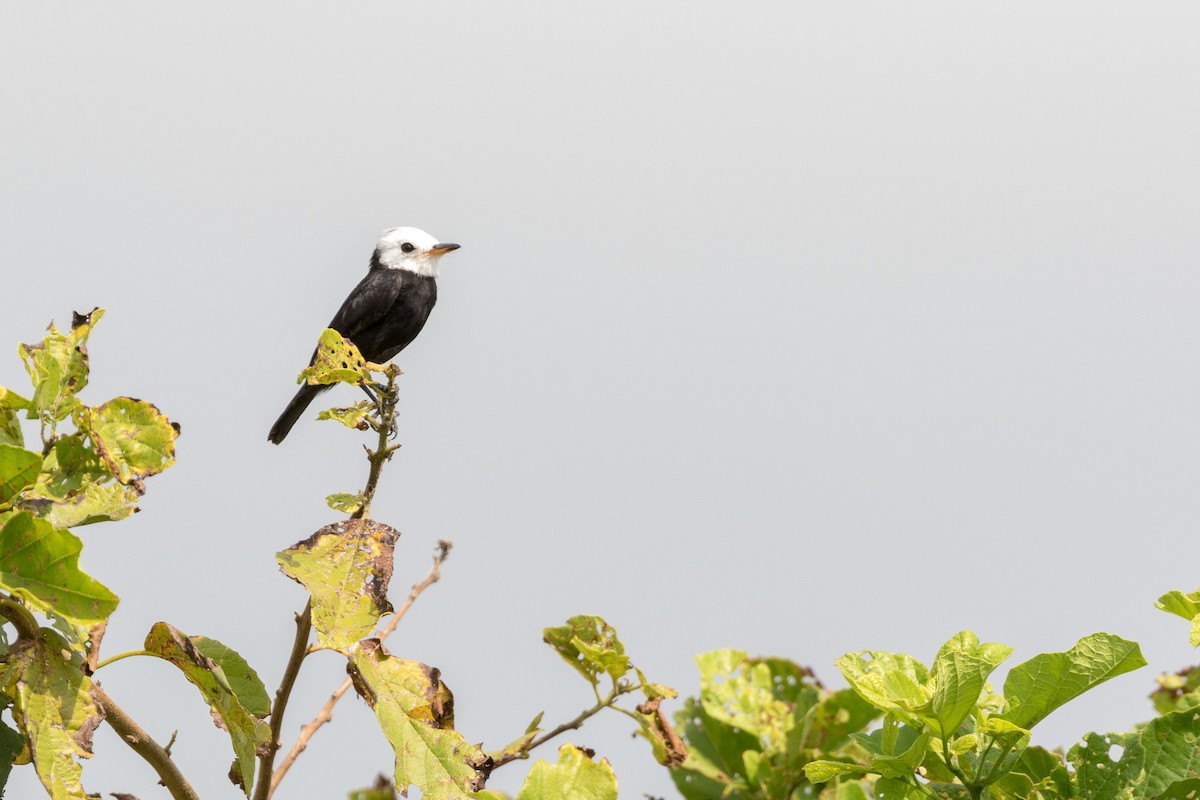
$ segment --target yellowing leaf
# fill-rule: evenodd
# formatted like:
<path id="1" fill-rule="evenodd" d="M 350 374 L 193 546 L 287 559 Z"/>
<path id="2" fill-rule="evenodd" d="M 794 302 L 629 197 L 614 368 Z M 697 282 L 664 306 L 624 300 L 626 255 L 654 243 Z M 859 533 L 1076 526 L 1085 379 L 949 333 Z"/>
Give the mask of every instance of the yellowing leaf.
<path id="1" fill-rule="evenodd" d="M 322 527 L 311 537 L 276 555 L 282 571 L 305 587 L 312 596 L 312 620 L 318 646 L 346 652 L 360 640 L 370 634 L 382 616 L 393 611 L 386 594 L 393 567 L 393 548 L 399 533 L 387 525 L 366 519 L 352 519 Z"/>
<path id="2" fill-rule="evenodd" d="M 214 723 L 230 735 L 235 755 L 230 778 L 250 796 L 254 779 L 256 759 L 271 737 L 269 727 L 245 707 L 220 664 L 205 654 L 199 646 L 178 630 L 163 621 L 154 625 L 146 638 L 144 646 L 146 650 L 172 663 L 182 671 L 186 679 L 198 688 L 211 708 Z"/>
<path id="3" fill-rule="evenodd" d="M 360 384 L 369 377 L 367 363 L 356 346 L 335 330 L 327 328 L 321 333 L 312 364 L 301 372 L 298 382 L 319 385 L 341 383 Z"/>
<path id="4" fill-rule="evenodd" d="M 453 697 L 441 680 L 439 671 L 423 664 L 394 657 L 385 651 L 378 639 L 366 639 L 352 650 L 348 669 L 357 692 L 373 709 L 384 733 L 395 750 L 395 783 L 402 791 L 414 783 L 428 800 L 457 800 L 481 789 L 492 761 L 475 745 L 469 744 L 453 727 Z"/>
<path id="5" fill-rule="evenodd" d="M 570 744 L 565 744 L 559 750 L 559 761 L 555 766 L 541 760 L 534 764 L 515 800 L 617 800 L 617 780 L 609 763 L 605 758 L 596 763 L 582 750 Z"/>
<path id="6" fill-rule="evenodd" d="M 19 641 L 13 648 L 6 671 L 6 694 L 14 700 L 13 713 L 17 724 L 28 740 L 30 756 L 40 780 L 53 800 L 83 800 L 87 797 L 80 782 L 82 771 L 76 757 L 89 758 L 92 754 L 92 733 L 102 720 L 102 714 L 91 696 L 92 682 L 83 672 L 81 659 L 77 656 L 64 657 L 68 645 L 54 631 L 42 628 L 38 639 Z"/>
<path id="7" fill-rule="evenodd" d="M 131 484 L 163 471 L 174 464 L 175 444 L 179 431 L 152 403 L 128 397 L 119 397 L 84 412 L 80 421 L 94 444 L 98 455 L 122 484 Z"/>

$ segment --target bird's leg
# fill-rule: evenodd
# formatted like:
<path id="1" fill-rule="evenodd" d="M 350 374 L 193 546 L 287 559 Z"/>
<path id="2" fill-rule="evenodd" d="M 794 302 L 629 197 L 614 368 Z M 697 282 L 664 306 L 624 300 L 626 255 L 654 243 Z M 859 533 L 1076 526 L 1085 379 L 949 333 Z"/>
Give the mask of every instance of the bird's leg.
<path id="1" fill-rule="evenodd" d="M 372 402 L 377 408 L 380 404 L 380 398 L 365 384 L 359 384 L 360 387 Z"/>

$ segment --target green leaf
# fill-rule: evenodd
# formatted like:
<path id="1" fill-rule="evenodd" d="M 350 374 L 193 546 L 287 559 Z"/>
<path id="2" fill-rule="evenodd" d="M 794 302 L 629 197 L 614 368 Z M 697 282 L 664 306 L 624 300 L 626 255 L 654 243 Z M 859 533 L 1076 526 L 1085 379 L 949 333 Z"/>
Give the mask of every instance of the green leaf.
<path id="1" fill-rule="evenodd" d="M 356 346 L 335 330 L 327 328 L 321 333 L 312 364 L 301 372 L 298 381 L 314 385 L 326 385 L 338 383 L 361 384 L 370 378 L 367 363 Z"/>
<path id="2" fill-rule="evenodd" d="M 35 518 L 27 512 L 20 512 L 9 518 L 0 531 L 0 587 L 16 595 L 33 608 L 61 618 L 77 628 L 87 628 L 106 620 L 117 607 L 118 598 L 104 586 L 80 570 L 77 559 L 83 546 L 79 539 L 68 531 L 56 529 L 47 521 Z"/>
<path id="3" fill-rule="evenodd" d="M 0 721 L 0 798 L 3 798 L 3 791 L 8 779 L 15 760 L 25 749 L 26 745 L 25 737 L 18 731 Z"/>
<path id="4" fill-rule="evenodd" d="M 141 493 L 137 488 L 113 482 L 105 484 L 89 484 L 62 501 L 43 503 L 29 503 L 36 513 L 56 527 L 63 528 L 75 527 L 99 522 L 125 519 L 137 511 Z"/>
<path id="5" fill-rule="evenodd" d="M 845 781 L 838 784 L 833 800 L 870 800 L 862 781 Z"/>
<path id="6" fill-rule="evenodd" d="M 344 493 L 337 493 L 327 496 L 325 500 L 327 505 L 333 510 L 352 515 L 358 512 L 365 500 L 361 492 L 356 494 Z"/>
<path id="7" fill-rule="evenodd" d="M 1178 616 L 1191 622 L 1190 644 L 1194 647 L 1200 647 L 1200 591 L 1185 594 L 1178 591 L 1171 591 L 1159 598 L 1155 605 L 1161 610 Z"/>
<path id="8" fill-rule="evenodd" d="M 349 800 L 398 800 L 398 796 L 392 783 L 386 776 L 379 775 L 374 786 L 369 788 L 351 791 L 348 796 Z"/>
<path id="9" fill-rule="evenodd" d="M 249 796 L 253 785 L 256 756 L 261 754 L 270 738 L 270 728 L 242 704 L 234 688 L 219 664 L 207 655 L 190 639 L 176 628 L 164 622 L 158 622 L 152 627 L 145 640 L 144 649 L 177 666 L 186 679 L 198 688 L 211 709 L 214 723 L 230 735 L 235 757 L 229 778 Z"/>
<path id="10" fill-rule="evenodd" d="M 1175 782 L 1171 784 L 1161 793 L 1156 798 L 1156 800 L 1195 800 L 1195 798 L 1200 797 L 1200 779 L 1188 779 Z"/>
<path id="11" fill-rule="evenodd" d="M 312 596 L 312 618 L 317 646 L 348 653 L 352 646 L 371 633 L 381 617 L 393 610 L 386 594 L 393 567 L 393 546 L 400 533 L 388 526 L 368 519 L 351 519 L 322 527 L 311 537 L 276 555 L 283 572 L 304 586 Z"/>
<path id="12" fill-rule="evenodd" d="M 852 688 L 867 701 L 883 711 L 890 712 L 911 723 L 917 723 L 919 719 L 918 712 L 928 707 L 933 695 L 932 690 L 928 687 L 929 673 L 925 665 L 908 655 L 866 650 L 846 654 L 837 660 L 837 666 Z"/>
<path id="13" fill-rule="evenodd" d="M 17 495 L 36 482 L 41 469 L 42 459 L 40 455 L 14 445 L 0 443 L 0 505 L 10 504 Z"/>
<path id="14" fill-rule="evenodd" d="M 888 778 L 882 778 L 875 782 L 873 789 L 876 800 L 928 800 L 937 796 L 930 791 L 898 779 Z"/>
<path id="15" fill-rule="evenodd" d="M 92 682 L 83 672 L 81 659 L 77 654 L 65 659 L 63 653 L 68 652 L 67 643 L 53 631 L 42 628 L 36 641 L 24 640 L 14 644 L 5 673 L 5 693 L 14 700 L 13 717 L 29 742 L 29 753 L 39 778 L 52 800 L 87 800 L 81 784 L 82 769 L 75 757 L 89 758 L 92 754 L 92 733 L 102 720 L 102 715 L 92 696 Z"/>
<path id="16" fill-rule="evenodd" d="M 263 718 L 269 715 L 271 702 L 266 689 L 258 675 L 238 653 L 220 642 L 203 636 L 191 636 L 190 640 L 201 653 L 216 665 L 215 673 L 219 670 L 223 675 L 228 686 L 242 707 L 256 717 Z"/>
<path id="17" fill-rule="evenodd" d="M 802 718 L 818 703 L 820 692 L 813 681 L 811 671 L 787 660 L 774 658 L 749 659 L 741 651 L 719 650 L 697 656 L 696 661 L 701 673 L 701 701 L 710 715 L 755 735 L 773 747 L 782 748 L 785 740 L 797 721 Z"/>
<path id="18" fill-rule="evenodd" d="M 850 774 L 860 775 L 868 772 L 867 768 L 857 764 L 836 761 L 818 760 L 807 763 L 803 768 L 806 779 L 810 782 L 816 784 L 825 783 L 839 776 Z"/>
<path id="19" fill-rule="evenodd" d="M 540 760 L 534 764 L 515 800 L 617 800 L 617 782 L 611 767 L 605 758 L 596 763 L 583 751 L 567 743 L 559 749 L 559 760 L 556 766 Z"/>
<path id="20" fill-rule="evenodd" d="M 0 443 L 9 444 L 19 447 L 24 447 L 24 439 L 17 411 L 27 409 L 29 404 L 28 400 L 0 385 Z"/>
<path id="21" fill-rule="evenodd" d="M 1012 647 L 994 643 L 980 644 L 977 636 L 969 631 L 962 631 L 947 642 L 939 651 L 930 670 L 930 686 L 932 693 L 929 703 L 934 734 L 940 738 L 950 738 L 979 701 L 988 677 L 1012 652 Z"/>
<path id="22" fill-rule="evenodd" d="M 80 404 L 74 395 L 88 384 L 88 361 L 86 341 L 92 327 L 103 315 L 103 309 L 95 309 L 88 315 L 73 315 L 72 330 L 64 336 L 52 323 L 41 343 L 20 345 L 19 351 L 35 390 L 28 404 L 28 418 L 42 417 L 53 422 L 64 420 Z"/>
<path id="23" fill-rule="evenodd" d="M 1020 800 L 1033 796 L 1035 789 L 1043 798 L 1070 798 L 1074 796 L 1071 786 L 1071 780 L 1062 756 L 1037 746 L 1025 748 L 1009 773 L 992 784 L 993 788 L 1005 796 Z"/>
<path id="24" fill-rule="evenodd" d="M 924 760 L 931 733 L 915 727 L 900 725 L 894 742 L 887 742 L 887 728 L 874 731 L 870 734 L 853 733 L 850 737 L 868 753 L 871 770 L 887 777 L 900 778 L 911 776 Z"/>
<path id="25" fill-rule="evenodd" d="M 616 631 L 599 616 L 577 615 L 569 619 L 565 625 L 545 629 L 543 635 L 544 641 L 591 683 L 596 686 L 600 674 L 607 674 L 614 680 L 621 678 L 630 670 L 629 658 L 624 654 L 624 646 L 617 637 Z"/>
<path id="26" fill-rule="evenodd" d="M 477 746 L 468 743 L 453 727 L 453 697 L 435 668 L 391 656 L 384 649 L 378 639 L 365 639 L 351 651 L 348 669 L 357 692 L 373 709 L 385 735 L 395 750 L 395 783 L 404 792 L 411 783 L 417 785 L 427 800 L 462 798 L 482 787 L 490 760 Z"/>
<path id="27" fill-rule="evenodd" d="M 23 494 L 21 506 L 61 528 L 125 518 L 136 512 L 141 493 L 137 486 L 126 486 L 115 482 L 107 466 L 101 462 L 95 451 L 86 445 L 82 434 L 59 437 L 42 465 L 42 471 L 36 484 Z"/>
<path id="28" fill-rule="evenodd" d="M 1068 652 L 1041 654 L 1011 669 L 1006 679 L 1003 693 L 1008 703 L 1008 710 L 1000 717 L 1026 729 L 1031 728 L 1059 707 L 1107 680 L 1145 665 L 1145 661 L 1137 644 L 1107 633 L 1097 633 L 1079 640 Z"/>
<path id="29" fill-rule="evenodd" d="M 85 410 L 79 418 L 80 427 L 87 432 L 100 458 L 122 484 L 131 484 L 163 471 L 175 463 L 175 442 L 180 430 L 151 403 L 129 397 L 118 397 L 99 406 Z"/>
<path id="30" fill-rule="evenodd" d="M 831 751 L 846 744 L 851 733 L 862 732 L 871 722 L 879 717 L 881 712 L 851 689 L 844 689 L 822 698 L 801 720 L 795 729 L 800 734 L 795 746 L 804 749 Z"/>
<path id="31" fill-rule="evenodd" d="M 339 407 L 321 411 L 318 415 L 317 420 L 335 420 L 348 427 L 359 430 L 369 430 L 369 425 L 367 421 L 374 409 L 374 405 L 366 400 L 362 400 L 349 407 Z"/>
<path id="32" fill-rule="evenodd" d="M 708 800 L 714 797 L 742 797 L 738 790 L 748 788 L 743 780 L 738 777 L 743 768 L 743 753 L 760 750 L 763 744 L 754 736 L 710 716 L 696 699 L 688 697 L 682 710 L 675 714 L 676 724 L 688 748 L 687 758 L 681 766 L 671 770 L 671 776 L 681 794 L 688 800 Z"/>

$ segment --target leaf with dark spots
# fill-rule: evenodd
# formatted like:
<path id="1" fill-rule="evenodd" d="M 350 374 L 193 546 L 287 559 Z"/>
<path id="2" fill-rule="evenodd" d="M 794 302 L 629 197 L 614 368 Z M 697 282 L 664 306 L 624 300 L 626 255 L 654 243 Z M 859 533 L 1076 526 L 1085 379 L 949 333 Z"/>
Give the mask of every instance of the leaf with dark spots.
<path id="1" fill-rule="evenodd" d="M 229 734 L 235 754 L 234 766 L 231 774 L 249 797 L 253 785 L 256 755 L 260 754 L 270 738 L 270 728 L 245 707 L 218 661 L 205 654 L 201 646 L 172 626 L 164 622 L 154 624 L 145 641 L 144 649 L 166 660 L 178 667 L 186 679 L 198 688 L 210 707 L 214 723 Z"/>
<path id="2" fill-rule="evenodd" d="M 306 382 L 311 385 L 327 385 L 337 383 L 362 384 L 369 376 L 367 363 L 356 346 L 349 340 L 333 329 L 327 328 L 321 333 L 312 364 L 301 372 L 298 382 Z"/>
<path id="3" fill-rule="evenodd" d="M 439 670 L 420 663 L 398 658 L 387 653 L 378 639 L 365 639 L 351 651 L 348 668 L 355 689 L 373 709 L 384 733 L 395 750 L 395 782 L 403 793 L 411 783 L 419 787 L 423 797 L 433 800 L 457 800 L 481 789 L 493 762 L 478 746 L 468 743 L 453 727 L 453 696 L 441 680 Z"/>
<path id="4" fill-rule="evenodd" d="M 27 512 L 21 512 L 10 517 L 0 531 L 0 587 L 15 594 L 33 608 L 61 618 L 72 625 L 85 630 L 107 619 L 117 607 L 118 598 L 104 586 L 80 570 L 78 560 L 82 545 L 79 539 L 68 531 L 57 529 L 48 522 L 34 517 Z M 81 646 L 86 639 L 86 632 L 74 644 Z"/>
<path id="5" fill-rule="evenodd" d="M 175 463 L 175 442 L 178 431 L 152 403 L 127 397 L 119 397 L 78 414 L 78 421 L 95 446 L 97 453 L 112 474 L 123 484 L 136 486 L 141 490 L 140 481 L 165 470 Z"/>
<path id="6" fill-rule="evenodd" d="M 103 713 L 94 700 L 92 682 L 82 669 L 82 659 L 70 652 L 65 641 L 54 631 L 43 628 L 36 639 L 24 639 L 13 646 L 5 673 L 5 692 L 14 702 L 12 710 L 14 718 L 28 742 L 29 756 L 42 783 L 54 800 L 81 800 L 86 796 L 80 782 L 82 770 L 76 758 L 89 758 L 92 754 L 92 734 L 103 719 Z"/>
<path id="7" fill-rule="evenodd" d="M 322 527 L 311 537 L 276 555 L 282 571 L 305 587 L 312 596 L 312 619 L 318 647 L 333 649 L 346 653 L 361 639 L 371 633 L 381 617 L 393 610 L 386 596 L 393 569 L 394 544 L 400 534 L 389 526 L 367 519 L 352 519 Z"/>

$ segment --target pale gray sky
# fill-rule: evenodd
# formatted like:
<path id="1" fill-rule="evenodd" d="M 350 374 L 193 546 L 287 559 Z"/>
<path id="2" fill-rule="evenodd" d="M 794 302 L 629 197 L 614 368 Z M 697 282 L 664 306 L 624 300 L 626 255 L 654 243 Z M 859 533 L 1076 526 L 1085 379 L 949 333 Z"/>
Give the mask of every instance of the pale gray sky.
<path id="1" fill-rule="evenodd" d="M 320 330 L 362 274 L 379 230 L 414 224 L 464 247 L 444 260 L 439 304 L 421 338 L 403 355 L 403 447 L 386 474 L 375 516 L 403 530 L 392 594 L 397 601 L 425 571 L 436 538 L 457 542 L 442 583 L 425 595 L 390 645 L 396 653 L 442 667 L 466 738 L 498 748 L 541 710 L 556 724 L 591 703 L 588 687 L 540 641 L 540 630 L 580 611 L 608 617 L 650 679 L 695 692 L 694 653 L 726 645 L 794 658 L 838 685 L 833 660 L 848 649 L 898 649 L 927 659 L 962 627 L 1017 647 L 1012 663 L 1102 629 L 1140 641 L 1151 665 L 1062 710 L 1037 728 L 1035 742 L 1066 746 L 1087 729 L 1123 729 L 1149 716 L 1154 675 L 1194 661 L 1183 623 L 1152 609 L 1158 594 L 1200 582 L 1191 548 L 1200 514 L 1200 314 L 1199 7 L 1187 2 L 692 3 L 408 3 L 6 5 L 0 15 L 0 225 L 6 290 L 0 293 L 0 384 L 25 384 L 15 346 L 76 309 L 109 308 L 93 339 L 92 403 L 120 393 L 151 399 L 183 426 L 178 467 L 155 479 L 136 519 L 85 529 L 84 566 L 123 598 L 104 644 L 106 655 L 137 647 L 155 620 L 219 639 L 240 651 L 273 687 L 284 663 L 302 590 L 277 572 L 272 554 L 334 519 L 322 497 L 361 486 L 364 469 L 356 435 L 306 417 L 280 449 L 264 440 Z M 205 797 L 237 797 L 224 775 L 233 754 L 194 690 L 167 664 L 126 660 L 102 671 L 104 687 L 159 738 L 178 725 L 177 759 Z M 336 797 L 391 768 L 389 750 L 364 704 L 347 698 L 287 779 L 281 797 Z M 569 737 L 613 759 L 624 798 L 674 794 L 667 775 L 616 715 Z M 151 772 L 105 728 L 84 774 L 88 790 L 164 797 Z M 338 656 L 318 655 L 305 668 L 284 729 L 291 737 L 342 678 Z M 513 792 L 528 765 L 500 769 L 491 785 Z M 28 769 L 13 780 L 12 798 L 38 797 Z"/>

